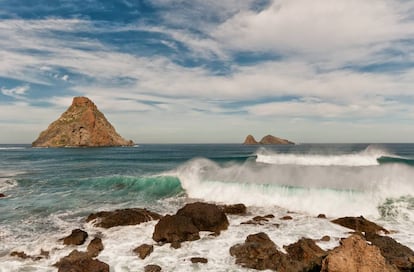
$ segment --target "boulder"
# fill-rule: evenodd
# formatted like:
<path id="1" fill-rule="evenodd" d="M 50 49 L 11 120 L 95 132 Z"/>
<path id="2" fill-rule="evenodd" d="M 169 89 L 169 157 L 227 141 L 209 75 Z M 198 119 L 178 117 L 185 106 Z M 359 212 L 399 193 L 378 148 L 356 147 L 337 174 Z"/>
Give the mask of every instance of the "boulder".
<path id="1" fill-rule="evenodd" d="M 104 211 L 96 213 L 91 214 L 87 217 L 86 222 L 89 222 L 95 220 L 94 226 L 99 227 L 105 228 L 109 228 L 117 226 L 134 225 L 153 220 L 157 220 L 161 218 L 161 215 L 150 211 L 146 209 L 134 208 L 129 208 L 127 209 L 121 209 L 113 211 Z"/>
<path id="2" fill-rule="evenodd" d="M 86 252 L 80 252 L 74 249 L 68 256 L 64 257 L 58 262 L 54 266 L 58 268 L 58 272 L 109 272 L 109 265 L 96 259 L 94 259 Z"/>
<path id="3" fill-rule="evenodd" d="M 219 234 L 221 230 L 226 230 L 229 224 L 228 220 L 225 214 L 217 205 L 213 204 L 206 203 L 200 202 L 196 202 L 185 205 L 182 209 L 178 210 L 176 214 L 180 216 L 184 216 L 190 218 L 195 226 L 201 231 L 210 231 Z"/>
<path id="4" fill-rule="evenodd" d="M 326 219 L 327 218 L 325 214 L 319 214 L 317 217 L 317 218 L 322 219 Z"/>
<path id="5" fill-rule="evenodd" d="M 87 253 L 93 257 L 95 257 L 99 255 L 99 254 L 104 248 L 101 238 L 95 237 L 89 244 L 87 247 Z"/>
<path id="6" fill-rule="evenodd" d="M 133 252 L 137 254 L 141 259 L 144 259 L 152 253 L 154 248 L 153 245 L 143 244 L 133 250 Z"/>
<path id="7" fill-rule="evenodd" d="M 351 271 L 366 272 L 398 272 L 395 268 L 388 264 L 384 257 L 382 256 L 378 247 L 372 245 L 368 245 L 366 241 L 359 235 L 351 235 L 351 236 L 341 241 L 340 246 L 330 251 L 327 257 L 323 260 L 321 272 L 347 272 Z"/>
<path id="8" fill-rule="evenodd" d="M 208 259 L 200 257 L 193 257 L 189 260 L 193 263 L 208 263 Z"/>
<path id="9" fill-rule="evenodd" d="M 188 217 L 179 215 L 167 215 L 162 218 L 159 221 L 155 226 L 153 236 L 153 240 L 157 242 L 166 243 L 174 243 L 176 247 L 180 245 L 181 242 L 188 241 L 192 241 L 200 239 L 199 233 L 199 229 L 194 225 L 192 219 Z"/>
<path id="10" fill-rule="evenodd" d="M 160 272 L 162 270 L 160 266 L 152 264 L 148 265 L 147 264 L 144 268 L 144 272 Z"/>
<path id="11" fill-rule="evenodd" d="M 5 194 L 1 193 L 0 194 L 0 198 L 4 198 L 5 196 Z"/>
<path id="12" fill-rule="evenodd" d="M 323 250 L 318 246 L 316 244 L 313 240 L 306 238 L 302 238 L 295 243 L 289 245 L 284 247 L 290 259 L 298 263 L 297 267 L 301 266 L 302 267 L 301 271 L 320 271 L 322 263 L 322 259 L 327 255 L 327 252 Z"/>
<path id="13" fill-rule="evenodd" d="M 291 216 L 287 215 L 282 217 L 281 216 L 280 220 L 292 220 L 293 218 Z"/>
<path id="14" fill-rule="evenodd" d="M 381 236 L 377 234 L 373 233 L 366 233 L 366 239 L 374 245 L 380 249 L 381 253 L 385 258 L 389 262 L 395 266 L 402 271 L 414 271 L 414 252 L 409 248 L 399 243 L 390 237 L 385 236 Z"/>
<path id="15" fill-rule="evenodd" d="M 218 207 L 226 214 L 242 215 L 246 214 L 247 210 L 246 206 L 245 205 L 240 203 L 241 204 L 225 205 L 219 205 Z"/>
<path id="16" fill-rule="evenodd" d="M 372 233 L 376 233 L 380 232 L 389 233 L 389 231 L 373 222 L 370 221 L 366 219 L 362 216 L 358 217 L 344 217 L 333 220 L 331 222 L 354 230 L 359 232 Z"/>
<path id="17" fill-rule="evenodd" d="M 74 147 L 90 147 L 113 146 L 130 146 L 135 144 L 131 141 L 128 141 L 123 138 L 116 132 L 114 128 L 91 100 L 86 97 L 74 97 L 72 104 L 57 120 L 50 124 L 48 128 L 40 134 L 38 138 L 32 143 L 32 147 L 65 147 L 69 146 Z"/>
<path id="18" fill-rule="evenodd" d="M 66 245 L 81 245 L 84 243 L 88 236 L 87 232 L 84 231 L 80 229 L 76 229 L 71 231 L 73 232 L 68 236 L 64 238 L 63 239 L 63 243 Z"/>

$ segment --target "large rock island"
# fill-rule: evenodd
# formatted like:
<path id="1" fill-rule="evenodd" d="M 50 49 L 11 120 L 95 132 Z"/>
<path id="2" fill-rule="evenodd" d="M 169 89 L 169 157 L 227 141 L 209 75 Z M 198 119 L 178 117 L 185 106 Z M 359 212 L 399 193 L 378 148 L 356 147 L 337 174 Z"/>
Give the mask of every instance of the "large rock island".
<path id="1" fill-rule="evenodd" d="M 270 135 L 264 136 L 258 143 L 252 135 L 248 135 L 245 140 L 243 144 L 246 145 L 255 145 L 259 144 L 266 145 L 273 145 L 280 144 L 284 145 L 289 144 L 294 144 L 294 143 L 288 140 L 280 138 Z"/>
<path id="2" fill-rule="evenodd" d="M 72 104 L 60 117 L 59 119 L 50 124 L 48 128 L 40 134 L 40 135 L 32 144 L 33 147 L 93 147 L 116 146 L 130 146 L 134 144 L 130 139 L 130 141 L 126 140 L 119 135 L 105 117 L 103 113 L 99 111 L 95 104 L 91 100 L 86 97 L 74 97 Z"/>

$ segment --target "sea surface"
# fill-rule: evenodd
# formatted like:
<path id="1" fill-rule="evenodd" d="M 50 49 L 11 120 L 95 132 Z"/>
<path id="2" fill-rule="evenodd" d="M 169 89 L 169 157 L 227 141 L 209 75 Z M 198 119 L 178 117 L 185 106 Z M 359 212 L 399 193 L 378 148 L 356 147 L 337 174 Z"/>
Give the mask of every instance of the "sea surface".
<path id="1" fill-rule="evenodd" d="M 51 265 L 76 248 L 62 245 L 59 239 L 68 235 L 75 228 L 85 229 L 89 234 L 88 242 L 76 249 L 84 251 L 89 241 L 95 236 L 102 237 L 105 249 L 97 258 L 111 265 L 111 271 L 141 271 L 146 264 L 157 264 L 163 267 L 163 271 L 251 271 L 236 265 L 229 253 L 230 246 L 244 241 L 247 235 L 263 231 L 283 250 L 282 246 L 295 242 L 302 237 L 318 239 L 325 235 L 331 236 L 331 241 L 317 243 L 324 249 L 336 247 L 341 237 L 346 237 L 349 230 L 331 223 L 329 219 L 345 216 L 363 216 L 378 223 L 391 230 L 394 239 L 414 249 L 414 144 L 306 144 L 279 146 L 247 146 L 232 144 L 208 144 L 188 145 L 141 145 L 133 147 L 105 148 L 32 148 L 27 145 L 0 145 L 0 192 L 7 196 L 0 199 L 0 271 L 58 271 Z M 156 246 L 154 252 L 144 260 L 139 259 L 131 250 L 143 243 L 154 243 L 151 238 L 156 221 L 135 226 L 117 227 L 107 230 L 94 227 L 85 221 L 85 217 L 92 212 L 131 207 L 147 208 L 163 214 L 174 213 L 186 203 L 198 200 L 227 204 L 242 203 L 248 206 L 249 216 L 229 215 L 230 227 L 216 238 L 202 232 L 201 240 L 183 243 L 181 249 L 173 249 L 168 245 Z M 23 260 L 10 256 L 10 251 L 22 251 L 33 256 L 39 254 L 41 250 L 50 251 L 50 257 L 39 261 Z M 270 222 L 258 226 L 239 224 L 256 215 L 270 214 L 276 215 Z M 204 257 L 209 260 L 208 264 L 191 264 L 190 257 Z M 292 216 L 293 220 L 279 220 L 286 214 Z M 329 220 L 316 218 L 318 214 L 326 214 Z"/>

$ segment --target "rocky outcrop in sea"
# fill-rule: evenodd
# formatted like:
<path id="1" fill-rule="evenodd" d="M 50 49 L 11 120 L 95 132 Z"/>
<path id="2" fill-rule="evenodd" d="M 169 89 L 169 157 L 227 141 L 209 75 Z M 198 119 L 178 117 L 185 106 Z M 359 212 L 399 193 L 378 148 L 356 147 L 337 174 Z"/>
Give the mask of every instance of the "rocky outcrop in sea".
<path id="1" fill-rule="evenodd" d="M 251 135 L 248 135 L 245 140 L 243 144 L 246 145 L 256 145 L 260 144 L 261 145 L 285 145 L 294 144 L 294 142 L 284 139 L 271 135 L 267 135 L 262 138 L 259 142 Z"/>

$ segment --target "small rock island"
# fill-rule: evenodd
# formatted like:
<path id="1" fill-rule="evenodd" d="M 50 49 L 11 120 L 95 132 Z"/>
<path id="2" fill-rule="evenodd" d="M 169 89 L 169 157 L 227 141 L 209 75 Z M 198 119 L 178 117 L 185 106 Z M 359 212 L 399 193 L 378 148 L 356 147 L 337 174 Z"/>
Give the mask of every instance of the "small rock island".
<path id="1" fill-rule="evenodd" d="M 74 97 L 72 104 L 57 120 L 50 124 L 48 128 L 40 134 L 38 138 L 32 143 L 32 147 L 98 147 L 121 146 L 131 146 L 135 144 L 130 140 L 126 140 L 119 135 L 114 128 L 105 117 L 103 113 L 99 111 L 95 104 L 88 97 Z"/>
<path id="2" fill-rule="evenodd" d="M 288 145 L 293 144 L 295 143 L 288 140 L 276 137 L 272 135 L 268 135 L 263 137 L 259 142 L 251 135 L 248 135 L 245 140 L 243 144 L 246 145 Z"/>

